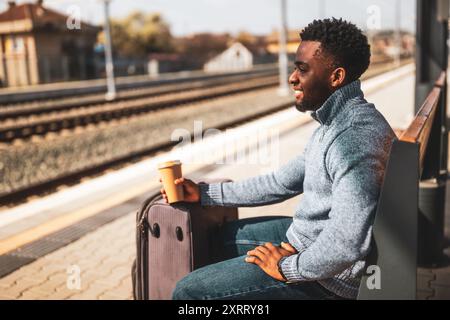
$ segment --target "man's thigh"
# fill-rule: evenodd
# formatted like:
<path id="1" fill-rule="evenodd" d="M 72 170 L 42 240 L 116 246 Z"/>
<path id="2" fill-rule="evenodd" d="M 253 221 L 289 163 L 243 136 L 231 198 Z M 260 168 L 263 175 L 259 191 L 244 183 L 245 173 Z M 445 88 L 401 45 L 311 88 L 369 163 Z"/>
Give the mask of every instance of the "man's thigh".
<path id="1" fill-rule="evenodd" d="M 215 299 L 332 299 L 333 295 L 329 293 L 316 282 L 305 282 L 293 284 L 288 284 L 274 279 L 266 274 L 256 265 L 245 262 L 245 256 L 241 256 L 201 268 L 194 271 L 178 282 L 173 294 L 173 299 L 192 299 L 196 300 Z"/>
<path id="2" fill-rule="evenodd" d="M 269 216 L 271 217 L 259 217 L 236 220 L 225 224 L 219 233 L 220 240 L 222 245 L 222 259 L 228 259 L 240 256 L 245 255 L 247 251 L 254 249 L 257 246 L 270 242 L 278 246 L 282 241 L 287 242 L 286 233 L 292 222 L 292 217 Z"/>

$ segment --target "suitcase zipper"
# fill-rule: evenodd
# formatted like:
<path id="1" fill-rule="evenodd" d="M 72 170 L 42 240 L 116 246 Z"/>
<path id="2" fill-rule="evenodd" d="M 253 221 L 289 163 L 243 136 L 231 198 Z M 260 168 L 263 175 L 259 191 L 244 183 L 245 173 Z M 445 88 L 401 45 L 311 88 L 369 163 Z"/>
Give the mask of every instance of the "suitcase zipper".
<path id="1" fill-rule="evenodd" d="M 148 228 L 152 234 L 153 234 L 152 230 L 146 219 L 147 218 L 147 214 L 144 214 L 138 224 L 138 227 L 140 231 L 142 238 L 143 236 L 146 240 L 147 239 L 147 235 L 146 228 Z"/>
<path id="2" fill-rule="evenodd" d="M 145 289 L 145 285 L 142 283 L 148 283 L 147 264 L 148 242 L 148 238 L 146 228 L 149 228 L 150 232 L 154 232 L 147 221 L 148 212 L 147 207 L 152 203 L 161 198 L 161 194 L 155 194 L 155 195 L 147 199 L 143 204 L 138 212 L 138 216 L 139 220 L 137 224 L 137 229 L 140 231 L 137 234 L 137 246 L 136 269 L 136 276 L 137 294 L 136 298 L 140 300 L 148 300 L 148 293 Z"/>

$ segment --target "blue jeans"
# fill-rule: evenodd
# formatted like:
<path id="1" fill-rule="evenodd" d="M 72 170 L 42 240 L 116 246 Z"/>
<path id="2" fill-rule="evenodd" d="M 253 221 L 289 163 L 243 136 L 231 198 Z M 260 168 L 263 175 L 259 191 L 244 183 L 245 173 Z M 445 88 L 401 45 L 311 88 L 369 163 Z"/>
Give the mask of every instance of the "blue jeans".
<path id="1" fill-rule="evenodd" d="M 301 282 L 288 284 L 274 279 L 268 275 L 257 265 L 245 262 L 246 252 L 269 241 L 278 247 L 282 241 L 287 242 L 286 232 L 292 222 L 292 217 L 257 217 L 230 222 L 224 225 L 218 235 L 223 245 L 221 257 L 223 261 L 200 268 L 192 272 L 178 282 L 173 294 L 173 299 L 192 299 L 196 300 L 215 299 L 338 299 L 339 297 L 328 291 L 315 281 Z"/>

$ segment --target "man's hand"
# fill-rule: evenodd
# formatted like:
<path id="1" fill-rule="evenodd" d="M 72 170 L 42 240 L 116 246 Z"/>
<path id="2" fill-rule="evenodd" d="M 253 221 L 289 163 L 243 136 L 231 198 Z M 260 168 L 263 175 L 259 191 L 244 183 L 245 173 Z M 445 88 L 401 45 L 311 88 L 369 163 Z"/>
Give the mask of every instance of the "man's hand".
<path id="1" fill-rule="evenodd" d="M 182 201 L 189 202 L 199 202 L 200 200 L 200 192 L 198 184 L 189 179 L 183 177 L 178 179 L 174 180 L 174 184 L 176 185 L 181 184 L 184 192 L 184 200 Z M 166 192 L 164 188 L 161 188 L 160 191 L 166 203 L 168 203 L 168 198 Z M 162 183 L 162 179 L 160 177 L 159 181 Z"/>
<path id="2" fill-rule="evenodd" d="M 267 274 L 273 278 L 280 281 L 285 281 L 285 280 L 278 270 L 278 263 L 281 258 L 285 256 L 289 256 L 297 253 L 297 250 L 288 243 L 281 242 L 281 247 L 277 247 L 272 244 L 268 242 L 263 246 L 259 246 L 252 250 L 247 252 L 247 256 L 244 260 L 249 263 L 253 263 L 257 265 Z"/>

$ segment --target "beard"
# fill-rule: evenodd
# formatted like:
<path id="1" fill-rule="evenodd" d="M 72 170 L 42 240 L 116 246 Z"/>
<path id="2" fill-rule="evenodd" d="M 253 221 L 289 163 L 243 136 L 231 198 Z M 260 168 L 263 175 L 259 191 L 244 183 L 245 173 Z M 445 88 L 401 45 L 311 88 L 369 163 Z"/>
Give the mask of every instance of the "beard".
<path id="1" fill-rule="evenodd" d="M 317 83 L 315 86 L 315 90 L 312 91 L 308 90 L 304 94 L 301 100 L 299 101 L 296 100 L 294 105 L 297 110 L 301 112 L 311 111 L 315 111 L 320 108 L 323 104 L 333 92 L 328 88 L 326 84 Z"/>
<path id="2" fill-rule="evenodd" d="M 316 110 L 317 108 L 314 103 L 312 103 L 306 99 L 302 99 L 302 101 L 298 102 L 296 100 L 295 105 L 294 103 L 296 109 L 301 112 L 312 111 Z"/>

